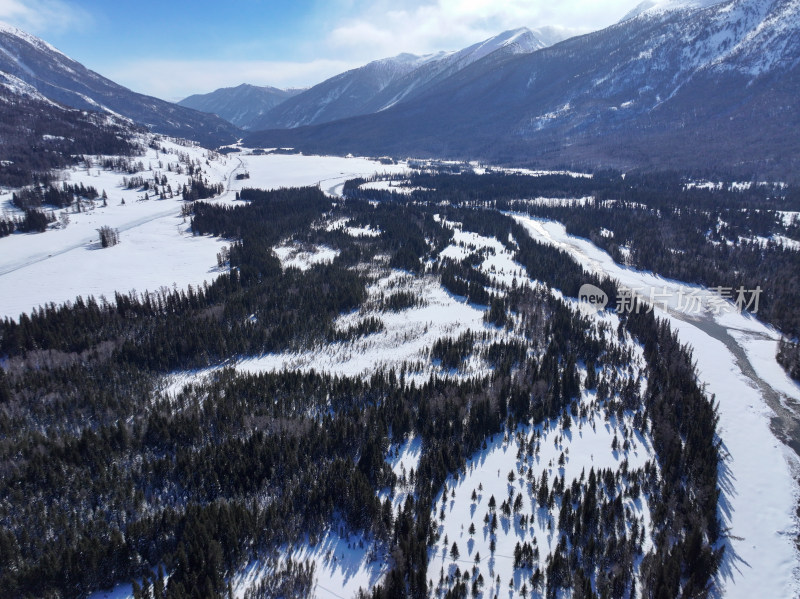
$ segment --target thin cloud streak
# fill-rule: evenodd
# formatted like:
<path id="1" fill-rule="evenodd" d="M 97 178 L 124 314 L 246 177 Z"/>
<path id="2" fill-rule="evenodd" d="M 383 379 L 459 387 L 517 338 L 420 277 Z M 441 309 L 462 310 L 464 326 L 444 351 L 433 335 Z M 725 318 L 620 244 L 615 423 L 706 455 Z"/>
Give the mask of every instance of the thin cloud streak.
<path id="1" fill-rule="evenodd" d="M 56 34 L 79 30 L 84 30 L 90 26 L 93 21 L 93 16 L 81 8 L 61 0 L 26 0 L 22 2 L 18 0 L 0 0 L 0 20 L 7 22 L 31 33 L 39 35 Z"/>

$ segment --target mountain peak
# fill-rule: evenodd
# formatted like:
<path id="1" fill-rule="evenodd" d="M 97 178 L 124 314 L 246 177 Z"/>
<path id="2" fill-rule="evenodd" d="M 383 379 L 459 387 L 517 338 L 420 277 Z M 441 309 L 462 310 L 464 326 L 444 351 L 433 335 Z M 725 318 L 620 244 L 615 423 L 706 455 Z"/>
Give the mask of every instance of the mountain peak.
<path id="1" fill-rule="evenodd" d="M 50 44 L 40 38 L 29 33 L 17 27 L 0 20 L 0 34 L 4 34 L 10 36 L 15 37 L 31 45 L 40 50 L 55 53 L 63 57 L 67 57 L 62 52 Z"/>
<path id="2" fill-rule="evenodd" d="M 644 14 L 653 14 L 685 9 L 694 9 L 705 8 L 722 2 L 726 0 L 644 0 L 619 21 L 621 23 L 632 19 Z"/>
<path id="3" fill-rule="evenodd" d="M 498 50 L 505 48 L 516 54 L 525 54 L 546 47 L 546 44 L 539 39 L 528 27 L 523 27 L 506 31 L 485 40 L 472 45 L 457 53 L 465 57 L 469 57 L 472 62 L 476 61 Z"/>

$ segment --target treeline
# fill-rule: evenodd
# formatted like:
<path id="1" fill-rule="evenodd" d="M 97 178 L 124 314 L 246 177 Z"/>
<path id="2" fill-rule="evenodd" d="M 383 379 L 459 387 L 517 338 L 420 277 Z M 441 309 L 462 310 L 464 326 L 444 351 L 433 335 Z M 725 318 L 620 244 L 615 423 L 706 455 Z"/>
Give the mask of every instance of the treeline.
<path id="1" fill-rule="evenodd" d="M 635 310 L 623 319 L 627 328 L 643 345 L 648 367 L 647 389 L 644 400 L 652 426 L 651 431 L 660 469 L 660 485 L 652 515 L 655 525 L 654 550 L 647 555 L 642 564 L 642 588 L 653 596 L 704 596 L 708 594 L 724 548 L 714 549 L 721 534 L 717 511 L 719 496 L 717 473 L 720 459 L 716 431 L 718 419 L 716 407 L 699 388 L 690 350 L 680 345 L 676 334 L 670 330 L 666 321 L 660 321 L 646 311 Z"/>
<path id="2" fill-rule="evenodd" d="M 183 186 L 181 193 L 183 201 L 192 202 L 198 200 L 210 198 L 220 194 L 224 191 L 224 185 L 221 183 L 214 184 L 209 182 L 201 176 L 191 178 L 189 184 Z"/>

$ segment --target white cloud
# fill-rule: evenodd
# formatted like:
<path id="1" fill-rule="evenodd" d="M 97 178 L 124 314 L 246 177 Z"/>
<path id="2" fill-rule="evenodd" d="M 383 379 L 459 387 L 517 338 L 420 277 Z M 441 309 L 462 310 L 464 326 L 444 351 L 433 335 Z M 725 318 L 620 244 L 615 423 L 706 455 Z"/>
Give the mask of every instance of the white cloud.
<path id="1" fill-rule="evenodd" d="M 245 83 L 256 85 L 268 85 L 281 88 L 304 87 L 317 83 L 341 72 L 360 65 L 344 61 L 324 59 L 308 62 L 209 60 L 170 60 L 153 59 L 92 68 L 107 77 L 135 91 L 172 101 L 176 101 L 193 94 L 209 92 L 221 87 L 230 87 Z"/>
<path id="2" fill-rule="evenodd" d="M 596 30 L 614 23 L 631 9 L 636 0 L 565 0 L 559 3 L 542 0 L 429 0 L 425 2 L 408 2 L 400 4 L 392 0 L 373 0 L 369 2 L 349 2 L 348 14 L 331 19 L 331 30 L 324 42 L 328 49 L 348 57 L 368 60 L 404 52 L 423 53 L 459 49 L 507 30 L 522 27 L 536 28 L 549 26 L 574 34 Z"/>
<path id="3" fill-rule="evenodd" d="M 0 0 L 0 19 L 29 32 L 40 35 L 48 33 L 61 33 L 77 29 L 82 29 L 92 22 L 92 16 L 85 10 L 62 0 Z"/>

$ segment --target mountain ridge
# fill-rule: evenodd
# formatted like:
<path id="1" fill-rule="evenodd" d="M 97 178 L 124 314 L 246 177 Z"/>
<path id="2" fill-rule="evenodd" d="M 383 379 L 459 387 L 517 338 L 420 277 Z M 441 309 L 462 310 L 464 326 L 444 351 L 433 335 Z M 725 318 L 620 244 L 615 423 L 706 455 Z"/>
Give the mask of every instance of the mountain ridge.
<path id="1" fill-rule="evenodd" d="M 218 117 L 173 104 L 157 98 L 134 92 L 92 71 L 39 38 L 3 22 L 0 26 L 0 71 L 12 75 L 37 89 L 40 93 L 50 99 L 74 108 L 104 112 L 124 116 L 157 132 L 178 137 L 182 137 L 213 146 L 235 141 L 241 132 L 237 127 Z"/>
<path id="2" fill-rule="evenodd" d="M 418 56 L 406 53 L 393 57 L 373 61 L 361 67 L 344 72 L 320 83 L 277 106 L 252 124 L 252 130 L 270 128 L 293 128 L 324 123 L 359 115 L 380 112 L 419 95 L 432 86 L 476 61 L 494 53 L 521 54 L 529 53 L 547 46 L 531 29 L 520 28 L 507 31 L 457 51 Z M 549 32 L 550 38 L 557 37 L 557 33 Z"/>

